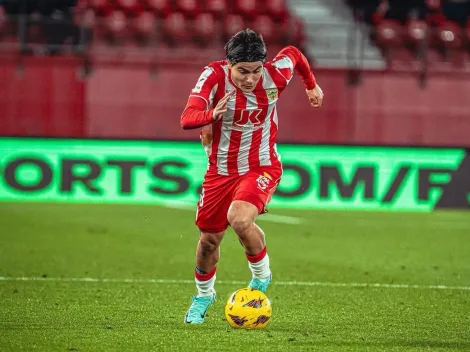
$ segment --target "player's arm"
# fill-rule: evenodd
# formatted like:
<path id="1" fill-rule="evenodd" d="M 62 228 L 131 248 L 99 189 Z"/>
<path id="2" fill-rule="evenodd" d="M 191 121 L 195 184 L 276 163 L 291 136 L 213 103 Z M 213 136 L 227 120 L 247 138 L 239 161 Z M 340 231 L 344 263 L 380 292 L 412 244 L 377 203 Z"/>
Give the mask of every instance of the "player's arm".
<path id="1" fill-rule="evenodd" d="M 299 49 L 293 46 L 287 46 L 280 51 L 276 57 L 276 58 L 284 56 L 289 58 L 292 63 L 294 72 L 299 75 L 303 82 L 306 89 L 307 95 L 313 107 L 320 107 L 322 103 L 323 97 L 323 91 L 317 83 L 314 75 L 311 70 L 310 66 L 307 59 Z"/>
<path id="2" fill-rule="evenodd" d="M 191 92 L 186 106 L 181 116 L 180 122 L 183 129 L 195 129 L 210 124 L 213 120 L 213 112 L 210 108 L 217 88 L 217 76 L 213 69 L 207 66 L 200 76 L 195 86 Z"/>
<path id="3" fill-rule="evenodd" d="M 210 108 L 213 104 L 214 96 L 217 89 L 217 75 L 209 66 L 201 75 L 195 87 L 191 93 L 186 106 L 181 116 L 181 125 L 183 129 L 193 129 L 202 127 L 208 125 L 221 118 L 227 109 L 227 100 L 231 97 L 233 92 L 226 95 L 216 104 L 215 108 Z"/>

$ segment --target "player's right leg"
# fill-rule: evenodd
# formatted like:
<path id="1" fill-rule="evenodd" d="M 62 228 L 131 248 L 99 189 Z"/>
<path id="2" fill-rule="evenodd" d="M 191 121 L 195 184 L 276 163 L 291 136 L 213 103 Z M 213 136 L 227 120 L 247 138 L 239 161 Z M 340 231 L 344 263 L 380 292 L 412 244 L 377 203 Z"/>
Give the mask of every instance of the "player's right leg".
<path id="1" fill-rule="evenodd" d="M 216 276 L 216 268 L 220 255 L 220 244 L 224 236 L 224 232 L 215 233 L 205 232 L 201 231 L 196 253 L 196 257 L 195 280 L 198 293 L 192 297 L 192 303 L 185 316 L 185 323 L 199 324 L 204 322 L 205 316 L 209 307 L 216 299 L 216 293 L 214 287 Z"/>
<path id="2" fill-rule="evenodd" d="M 184 321 L 187 323 L 198 324 L 203 323 L 208 308 L 214 302 L 216 295 L 214 287 L 216 276 L 216 269 L 220 254 L 219 248 L 225 232 L 229 224 L 226 215 L 230 205 L 232 189 L 236 183 L 230 177 L 207 173 L 204 180 L 203 187 L 197 209 L 196 224 L 200 230 L 200 236 L 196 252 L 196 267 L 194 272 L 196 285 L 198 293 L 192 299 L 192 303 L 186 314 Z"/>

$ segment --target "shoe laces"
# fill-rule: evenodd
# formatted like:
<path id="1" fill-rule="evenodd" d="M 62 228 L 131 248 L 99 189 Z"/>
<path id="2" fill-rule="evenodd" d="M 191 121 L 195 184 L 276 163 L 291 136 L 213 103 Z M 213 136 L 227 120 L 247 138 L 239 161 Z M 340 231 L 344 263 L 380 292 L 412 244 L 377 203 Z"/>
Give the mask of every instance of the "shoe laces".
<path id="1" fill-rule="evenodd" d="M 211 297 L 201 297 L 193 296 L 192 299 L 193 305 L 192 303 L 191 308 L 189 313 L 190 315 L 195 314 L 200 314 L 206 310 L 211 301 Z"/>

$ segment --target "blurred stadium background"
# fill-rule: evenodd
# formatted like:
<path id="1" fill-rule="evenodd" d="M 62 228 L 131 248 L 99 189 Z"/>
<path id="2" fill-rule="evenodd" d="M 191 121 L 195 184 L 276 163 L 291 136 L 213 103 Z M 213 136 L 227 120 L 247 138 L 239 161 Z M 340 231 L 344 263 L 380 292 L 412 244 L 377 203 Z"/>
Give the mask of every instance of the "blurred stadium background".
<path id="1" fill-rule="evenodd" d="M 469 112 L 470 32 L 468 1 L 343 1 L 171 0 L 16 1 L 2 0 L 3 6 L 0 10 L 0 43 L 2 92 L 0 96 L 1 134 L 40 136 L 197 139 L 197 132 L 190 134 L 179 129 L 178 118 L 191 88 L 204 65 L 223 58 L 223 43 L 233 33 L 248 26 L 261 32 L 268 43 L 270 58 L 285 44 L 296 45 L 305 52 L 331 101 L 313 118 L 308 106 L 297 101 L 304 92 L 296 79 L 279 104 L 283 121 L 279 142 L 432 145 L 468 145 L 470 132 Z"/>
<path id="2" fill-rule="evenodd" d="M 470 351 L 470 43 L 470 0 L 0 0 L 0 350 L 129 350 L 206 350 L 218 346 L 220 350 L 373 351 Z M 311 110 L 299 78 L 295 78 L 279 100 L 279 147 L 285 163 L 285 175 L 268 214 L 260 218 L 268 240 L 275 279 L 270 295 L 275 310 L 268 330 L 256 333 L 225 330 L 223 301 L 249 279 L 244 255 L 232 232 L 224 242 L 218 276 L 219 300 L 202 328 L 183 327 L 183 315 L 193 293 L 192 274 L 197 233 L 192 221 L 206 159 L 199 142 L 199 131 L 183 131 L 178 120 L 191 90 L 205 64 L 223 58 L 225 40 L 247 26 L 262 33 L 267 43 L 270 59 L 285 45 L 295 45 L 305 53 L 326 96 L 322 109 Z"/>

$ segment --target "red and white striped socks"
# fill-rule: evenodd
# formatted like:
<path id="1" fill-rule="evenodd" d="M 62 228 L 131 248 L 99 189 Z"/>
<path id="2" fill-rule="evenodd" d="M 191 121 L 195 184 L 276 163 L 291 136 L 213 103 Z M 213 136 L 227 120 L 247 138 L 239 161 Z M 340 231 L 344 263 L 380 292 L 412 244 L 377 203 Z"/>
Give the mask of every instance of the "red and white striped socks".
<path id="1" fill-rule="evenodd" d="M 264 280 L 269 279 L 271 274 L 269 257 L 265 246 L 264 249 L 259 253 L 255 255 L 251 255 L 247 253 L 245 253 L 248 260 L 248 264 L 254 278 Z"/>
<path id="2" fill-rule="evenodd" d="M 212 296 L 213 293 L 215 293 L 214 286 L 216 278 L 216 267 L 214 267 L 214 269 L 208 273 L 200 273 L 196 267 L 195 272 L 195 279 L 196 285 L 198 292 L 198 296 L 201 297 L 208 297 Z"/>

